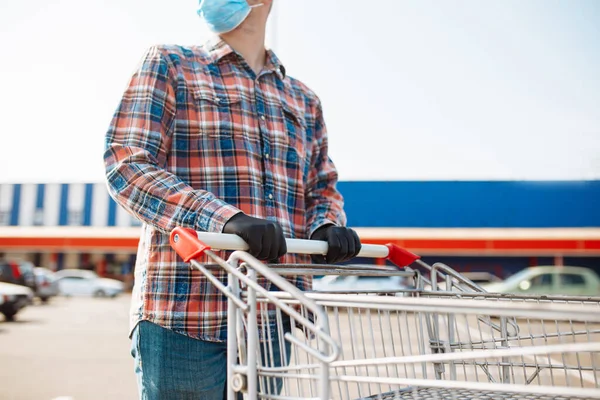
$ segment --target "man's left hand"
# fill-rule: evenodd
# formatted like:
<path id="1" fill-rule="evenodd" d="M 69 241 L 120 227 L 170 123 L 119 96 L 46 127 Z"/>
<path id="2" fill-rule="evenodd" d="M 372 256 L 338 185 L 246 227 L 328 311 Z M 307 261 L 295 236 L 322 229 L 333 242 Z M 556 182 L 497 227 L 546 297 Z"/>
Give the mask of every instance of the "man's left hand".
<path id="1" fill-rule="evenodd" d="M 349 260 L 357 256 L 361 249 L 361 245 L 360 240 L 355 231 L 349 228 L 332 225 L 325 225 L 316 230 L 311 237 L 311 240 L 318 240 L 328 242 L 328 251 L 326 255 L 312 255 L 312 262 L 319 264 L 333 264 Z"/>

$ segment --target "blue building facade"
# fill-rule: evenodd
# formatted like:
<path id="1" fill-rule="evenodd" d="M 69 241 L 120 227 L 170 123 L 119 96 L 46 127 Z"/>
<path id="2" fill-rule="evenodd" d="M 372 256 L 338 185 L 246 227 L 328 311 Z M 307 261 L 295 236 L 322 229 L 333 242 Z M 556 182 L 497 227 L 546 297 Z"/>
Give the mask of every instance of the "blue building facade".
<path id="1" fill-rule="evenodd" d="M 455 181 L 359 181 L 347 182 L 343 181 L 337 186 L 344 196 L 349 226 L 359 228 L 392 228 L 420 228 L 450 231 L 454 229 L 473 230 L 492 228 L 508 232 L 517 228 L 529 228 L 542 232 L 559 228 L 590 232 L 586 229 L 600 227 L 600 181 Z M 78 227 L 123 229 L 139 226 L 140 222 L 122 209 L 110 198 L 104 183 L 44 183 L 38 184 L 0 184 L 0 227 Z M 528 266 L 557 263 L 557 259 L 549 248 L 541 253 L 522 251 L 518 253 L 496 251 L 492 254 L 459 254 L 455 251 L 439 251 L 425 254 L 426 261 L 444 261 L 460 270 L 491 270 L 505 275 Z M 133 250 L 126 254 L 88 254 L 75 248 L 50 254 L 44 251 L 38 253 L 33 260 L 42 264 L 53 263 L 59 268 L 97 262 L 100 256 L 105 262 L 120 264 L 123 271 L 131 270 L 134 254 Z M 592 238 L 583 245 L 575 244 L 574 250 L 563 255 L 557 246 L 556 254 L 564 264 L 584 265 L 600 270 L 600 238 Z M 0 252 L 11 254 L 15 250 L 3 245 L 0 238 Z M 391 237 L 389 232 L 375 239 L 402 239 L 397 237 Z M 26 257 L 30 254 L 19 254 Z"/>

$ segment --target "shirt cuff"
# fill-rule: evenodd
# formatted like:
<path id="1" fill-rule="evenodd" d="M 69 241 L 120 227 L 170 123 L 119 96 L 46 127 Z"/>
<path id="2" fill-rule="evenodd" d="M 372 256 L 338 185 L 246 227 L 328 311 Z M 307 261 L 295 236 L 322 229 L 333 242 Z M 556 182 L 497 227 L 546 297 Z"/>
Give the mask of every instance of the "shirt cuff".
<path id="1" fill-rule="evenodd" d="M 201 231 L 221 233 L 225 224 L 235 215 L 242 211 L 237 208 L 222 201 L 218 201 L 218 205 L 213 204 L 210 210 L 204 209 L 198 215 L 196 225 Z"/>
<path id="2" fill-rule="evenodd" d="M 310 226 L 308 234 L 308 238 L 310 239 L 314 233 L 316 231 L 320 228 L 326 225 L 329 225 L 340 226 L 340 224 L 334 221 L 327 219 L 318 219 L 320 220 L 316 221 Z"/>

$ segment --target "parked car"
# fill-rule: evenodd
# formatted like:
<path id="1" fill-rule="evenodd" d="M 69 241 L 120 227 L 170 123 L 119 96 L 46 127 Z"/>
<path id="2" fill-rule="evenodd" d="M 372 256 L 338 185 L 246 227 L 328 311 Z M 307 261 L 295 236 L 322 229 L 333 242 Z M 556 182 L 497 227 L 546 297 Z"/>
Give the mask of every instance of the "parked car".
<path id="1" fill-rule="evenodd" d="M 584 267 L 564 266 L 537 266 L 525 269 L 513 275 L 504 281 L 483 286 L 488 292 L 522 294 L 551 295 L 570 295 L 593 296 L 600 295 L 600 279 L 596 273 L 592 270 Z"/>
<path id="2" fill-rule="evenodd" d="M 36 281 L 35 274 L 34 269 L 35 271 L 35 266 L 33 263 L 26 261 L 17 261 L 19 270 L 23 278 L 25 285 L 35 292 L 36 290 Z"/>
<path id="3" fill-rule="evenodd" d="M 0 285 L 0 297 L 3 301 L 0 301 L 0 313 L 4 314 L 7 321 L 13 321 L 17 313 L 22 309 L 33 302 L 33 291 L 25 286 L 1 282 Z"/>
<path id="4" fill-rule="evenodd" d="M 34 266 L 32 263 L 23 261 L 8 261 L 4 260 L 0 262 L 0 282 L 2 282 L 26 286 L 35 292 L 36 286 L 34 271 Z"/>
<path id="5" fill-rule="evenodd" d="M 115 297 L 124 291 L 124 283 L 115 279 L 101 278 L 94 272 L 86 270 L 72 269 L 66 269 L 55 272 L 55 277 L 58 284 L 60 294 L 67 296 L 80 296 L 109 297 Z"/>
<path id="6" fill-rule="evenodd" d="M 487 272 L 462 272 L 461 275 L 479 285 L 484 285 L 497 282 L 501 282 L 502 279 L 495 275 L 491 273 Z"/>
<path id="7" fill-rule="evenodd" d="M 44 268 L 36 267 L 34 270 L 36 281 L 36 288 L 35 295 L 40 298 L 41 302 L 47 302 L 50 298 L 59 294 L 59 286 L 56 278 L 54 273 L 48 269 Z"/>
<path id="8" fill-rule="evenodd" d="M 367 291 L 390 292 L 400 291 L 408 288 L 408 283 L 406 277 L 396 276 L 360 276 L 338 275 L 327 275 L 313 280 L 313 290 L 321 292 L 340 292 Z"/>
<path id="9" fill-rule="evenodd" d="M 472 281 L 476 284 L 482 287 L 485 287 L 485 285 L 495 282 L 501 282 L 502 280 L 498 277 L 488 272 L 460 272 L 460 275 Z M 451 291 L 456 291 L 457 289 L 454 285 L 457 285 L 463 289 L 460 290 L 475 291 L 468 286 L 457 279 L 453 279 L 453 284 Z M 446 283 L 443 279 L 437 281 L 436 291 L 446 291 Z M 424 285 L 424 291 L 432 291 L 432 286 L 428 284 Z"/>

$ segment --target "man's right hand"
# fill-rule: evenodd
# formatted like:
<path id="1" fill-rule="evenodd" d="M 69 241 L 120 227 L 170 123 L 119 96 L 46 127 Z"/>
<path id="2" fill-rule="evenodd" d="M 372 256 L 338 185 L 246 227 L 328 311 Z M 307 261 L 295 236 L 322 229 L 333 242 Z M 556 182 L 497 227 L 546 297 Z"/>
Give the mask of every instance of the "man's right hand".
<path id="1" fill-rule="evenodd" d="M 243 213 L 238 213 L 231 218 L 224 226 L 222 232 L 240 236 L 249 246 L 248 252 L 259 260 L 264 260 L 273 261 L 287 253 L 287 248 L 285 238 L 281 227 L 278 223 L 248 216 Z"/>

